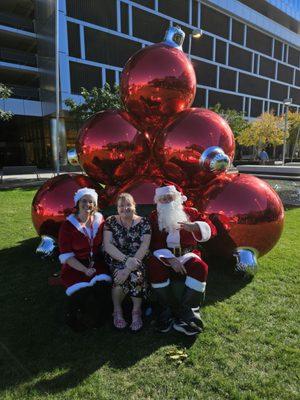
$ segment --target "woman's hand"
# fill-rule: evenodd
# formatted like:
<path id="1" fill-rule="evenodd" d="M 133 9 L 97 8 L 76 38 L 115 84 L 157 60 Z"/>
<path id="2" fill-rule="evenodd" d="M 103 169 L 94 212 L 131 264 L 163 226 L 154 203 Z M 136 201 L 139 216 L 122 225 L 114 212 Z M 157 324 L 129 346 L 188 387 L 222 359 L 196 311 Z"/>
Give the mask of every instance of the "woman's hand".
<path id="1" fill-rule="evenodd" d="M 168 261 L 170 264 L 172 268 L 176 273 L 179 273 L 186 276 L 187 272 L 184 266 L 178 259 L 174 257 L 175 258 L 168 259 Z"/>
<path id="2" fill-rule="evenodd" d="M 117 270 L 115 271 L 114 276 L 114 280 L 116 284 L 120 285 L 124 283 L 127 279 L 130 274 L 131 271 L 127 268 L 119 270 Z"/>
<path id="3" fill-rule="evenodd" d="M 134 271 L 138 269 L 141 264 L 141 261 L 138 259 L 134 257 L 129 257 L 126 262 L 125 265 L 126 267 L 130 269 L 130 271 Z"/>
<path id="4" fill-rule="evenodd" d="M 95 273 L 96 275 L 96 269 L 94 268 L 86 268 L 86 270 L 84 272 L 86 276 L 90 277 L 94 275 Z"/>

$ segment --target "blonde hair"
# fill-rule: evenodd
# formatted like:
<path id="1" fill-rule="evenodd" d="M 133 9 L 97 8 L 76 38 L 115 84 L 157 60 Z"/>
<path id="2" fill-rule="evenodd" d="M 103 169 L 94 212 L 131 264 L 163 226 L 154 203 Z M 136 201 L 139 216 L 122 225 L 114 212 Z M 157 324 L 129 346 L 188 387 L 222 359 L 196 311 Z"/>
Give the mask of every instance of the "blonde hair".
<path id="1" fill-rule="evenodd" d="M 120 193 L 117 198 L 116 203 L 118 206 L 119 201 L 128 201 L 133 204 L 134 212 L 135 214 L 136 212 L 136 203 L 132 195 L 124 192 L 125 193 Z"/>

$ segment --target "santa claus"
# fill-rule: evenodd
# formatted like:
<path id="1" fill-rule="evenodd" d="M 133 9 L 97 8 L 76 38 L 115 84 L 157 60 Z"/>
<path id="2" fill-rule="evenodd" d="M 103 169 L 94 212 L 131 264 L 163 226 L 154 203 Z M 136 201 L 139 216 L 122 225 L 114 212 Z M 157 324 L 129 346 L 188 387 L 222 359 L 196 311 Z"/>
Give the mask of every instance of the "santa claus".
<path id="1" fill-rule="evenodd" d="M 172 328 L 189 336 L 195 335 L 203 331 L 203 324 L 199 311 L 199 306 L 204 297 L 208 267 L 201 257 L 200 251 L 197 247 L 197 243 L 206 241 L 216 234 L 216 229 L 209 219 L 199 213 L 195 208 L 186 207 L 182 204 L 188 199 L 178 191 L 174 185 L 156 188 L 154 200 L 158 208 L 150 216 L 152 235 L 150 249 L 152 253 L 147 262 L 150 283 L 163 309 L 157 322 L 157 329 L 161 332 L 167 332 Z M 171 280 L 180 276 L 184 278 L 184 291 L 178 306 L 174 308 L 170 286 Z"/>
<path id="2" fill-rule="evenodd" d="M 107 267 L 100 252 L 103 236 L 104 219 L 101 213 L 97 212 L 97 204 L 98 196 L 95 190 L 90 188 L 82 188 L 77 191 L 74 196 L 75 213 L 68 216 L 65 222 L 61 226 L 58 239 L 60 254 L 59 259 L 62 264 L 61 279 L 66 289 L 66 293 L 68 300 L 67 323 L 75 330 L 82 330 L 87 327 L 97 325 L 105 319 L 109 311 L 110 303 L 111 278 Z"/>

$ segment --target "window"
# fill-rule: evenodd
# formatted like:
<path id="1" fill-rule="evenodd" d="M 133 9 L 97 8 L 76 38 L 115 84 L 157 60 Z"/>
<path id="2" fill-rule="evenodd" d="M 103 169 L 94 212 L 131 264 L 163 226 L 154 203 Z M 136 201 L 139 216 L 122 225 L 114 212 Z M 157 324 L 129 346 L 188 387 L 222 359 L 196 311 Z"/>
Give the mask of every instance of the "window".
<path id="1" fill-rule="evenodd" d="M 270 98 L 275 99 L 273 100 L 283 101 L 286 97 L 287 99 L 288 90 L 287 92 L 288 87 L 275 82 L 271 82 L 270 93 Z"/>
<path id="2" fill-rule="evenodd" d="M 159 9 L 157 10 L 162 13 L 177 19 L 180 20 L 187 22 L 189 21 L 189 1 L 187 0 L 159 0 L 158 5 Z"/>
<path id="3" fill-rule="evenodd" d="M 289 50 L 288 59 L 288 63 L 293 65 L 299 68 L 300 66 L 300 52 L 292 47 L 290 45 Z"/>
<path id="4" fill-rule="evenodd" d="M 81 87 L 85 87 L 89 90 L 95 87 L 102 87 L 102 81 L 101 74 L 102 76 L 101 68 L 99 68 L 75 62 L 70 62 L 70 72 L 71 88 L 71 92 L 75 94 L 80 94 L 81 90 Z"/>
<path id="5" fill-rule="evenodd" d="M 216 59 L 215 61 L 219 63 L 226 64 L 226 43 L 222 41 L 217 39 L 216 42 Z"/>
<path id="6" fill-rule="evenodd" d="M 236 87 L 236 74 L 238 74 L 234 71 L 222 68 L 220 68 L 219 87 L 222 89 L 228 90 L 235 91 Z"/>
<path id="7" fill-rule="evenodd" d="M 272 38 L 248 26 L 247 29 L 247 38 L 246 42 L 247 47 L 265 54 L 270 55 L 272 54 Z"/>
<path id="8" fill-rule="evenodd" d="M 264 79 L 258 78 L 257 77 L 241 73 L 240 72 L 239 81 L 239 91 L 247 94 L 255 96 L 264 97 L 266 98 L 268 93 L 268 81 Z"/>
<path id="9" fill-rule="evenodd" d="M 225 93 L 210 91 L 209 96 L 209 106 L 213 106 L 218 103 L 220 103 L 222 107 L 222 108 L 227 109 L 229 108 L 234 109 L 238 111 L 242 111 L 243 109 L 243 99 L 241 96 L 233 95 Z"/>
<path id="10" fill-rule="evenodd" d="M 201 22 L 202 26 L 201 26 L 204 30 L 225 38 L 228 38 L 229 34 L 229 17 L 201 3 Z"/>
<path id="11" fill-rule="evenodd" d="M 191 53 L 196 56 L 212 60 L 213 50 L 213 38 L 207 35 L 202 36 L 199 40 L 193 40 L 192 43 L 192 49 Z"/>
<path id="12" fill-rule="evenodd" d="M 232 41 L 233 41 L 242 45 L 243 45 L 244 41 L 244 24 L 241 23 L 233 19 L 232 22 Z"/>
<path id="13" fill-rule="evenodd" d="M 148 41 L 156 43 L 163 41 L 166 31 L 169 26 L 169 21 L 165 19 L 137 8 L 133 8 L 133 32 L 134 36 L 141 38 Z"/>
<path id="14" fill-rule="evenodd" d="M 251 107 L 250 116 L 253 117 L 257 117 L 262 114 L 262 108 L 263 102 L 260 100 L 255 99 L 251 99 Z"/>
<path id="15" fill-rule="evenodd" d="M 300 89 L 295 88 L 291 87 L 290 92 L 290 96 L 293 100 L 294 105 L 295 104 L 298 104 L 299 106 L 300 102 Z"/>
<path id="16" fill-rule="evenodd" d="M 86 58 L 88 60 L 115 66 L 123 67 L 129 58 L 137 51 L 141 48 L 141 44 L 130 40 L 93 29 L 89 28 L 85 28 L 85 36 Z"/>
<path id="17" fill-rule="evenodd" d="M 77 24 L 72 23 L 68 22 L 67 24 L 68 40 L 69 56 L 79 58 L 81 58 L 80 41 L 79 25 Z"/>
<path id="18" fill-rule="evenodd" d="M 280 63 L 278 63 L 278 70 L 277 79 L 284 82 L 289 83 L 293 83 L 293 70 L 292 68 L 287 66 Z"/>
<path id="19" fill-rule="evenodd" d="M 270 78 L 275 78 L 275 62 L 269 59 L 262 56 L 260 58 L 260 63 L 259 74 Z"/>
<path id="20" fill-rule="evenodd" d="M 67 11 L 67 15 L 71 17 L 91 23 L 101 26 L 107 27 L 111 29 L 116 29 L 117 22 L 116 19 L 116 1 L 108 0 L 66 0 Z"/>
<path id="21" fill-rule="evenodd" d="M 126 34 L 129 34 L 129 22 L 128 18 L 129 18 L 128 8 L 128 4 L 124 3 L 121 3 L 121 31 Z"/>
<path id="22" fill-rule="evenodd" d="M 274 52 L 274 58 L 279 59 L 277 60 L 282 60 L 282 45 L 284 45 L 280 42 L 276 40 L 275 39 Z"/>
<path id="23" fill-rule="evenodd" d="M 216 79 L 217 67 L 214 65 L 200 61 L 193 61 L 193 63 L 196 75 L 197 83 L 201 85 L 209 86 L 214 87 L 216 86 Z"/>
<path id="24" fill-rule="evenodd" d="M 230 45 L 229 50 L 229 64 L 234 67 L 248 71 L 251 71 L 252 63 L 252 53 L 248 51 L 232 45 Z"/>
<path id="25" fill-rule="evenodd" d="M 197 88 L 196 93 L 195 99 L 193 105 L 193 107 L 205 107 L 206 90 L 205 89 Z"/>

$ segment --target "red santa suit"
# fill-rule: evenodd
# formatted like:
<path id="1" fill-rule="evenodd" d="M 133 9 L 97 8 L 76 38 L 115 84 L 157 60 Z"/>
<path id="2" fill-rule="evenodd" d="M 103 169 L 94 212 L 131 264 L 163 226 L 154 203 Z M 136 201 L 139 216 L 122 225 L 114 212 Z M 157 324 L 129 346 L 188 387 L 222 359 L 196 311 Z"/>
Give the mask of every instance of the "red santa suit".
<path id="1" fill-rule="evenodd" d="M 171 233 L 159 229 L 157 211 L 153 211 L 150 218 L 152 233 L 150 248 L 153 255 L 149 257 L 148 261 L 149 279 L 153 288 L 161 288 L 169 285 L 170 281 L 170 273 L 173 271 L 168 262 L 168 258 L 172 258 L 176 257 L 185 267 L 187 273 L 185 285 L 199 292 L 205 291 L 208 268 L 207 264 L 201 259 L 201 252 L 197 248 L 197 242 L 204 242 L 216 235 L 216 229 L 210 220 L 201 214 L 194 208 L 184 207 L 184 211 L 188 217 L 190 222 L 196 222 L 199 228 L 198 232 L 189 232 L 183 229 L 177 230 Z"/>
<path id="2" fill-rule="evenodd" d="M 94 219 L 90 229 L 82 226 L 74 214 L 71 214 L 62 225 L 59 232 L 59 237 L 58 241 L 60 253 L 59 259 L 62 264 L 61 279 L 66 289 L 66 293 L 69 297 L 75 292 L 82 288 L 92 286 L 99 281 L 104 281 L 111 282 L 111 278 L 109 274 L 108 268 L 100 256 L 96 257 L 99 252 L 103 237 L 104 218 L 101 213 L 94 213 Z M 91 254 L 92 252 L 94 262 L 93 266 L 96 270 L 96 274 L 90 278 L 82 272 L 75 269 L 70 266 L 66 262 L 70 257 L 74 257 L 87 267 L 89 267 Z"/>

